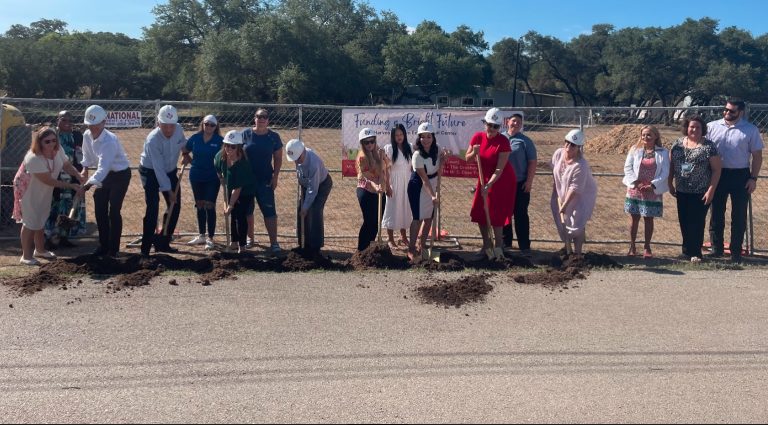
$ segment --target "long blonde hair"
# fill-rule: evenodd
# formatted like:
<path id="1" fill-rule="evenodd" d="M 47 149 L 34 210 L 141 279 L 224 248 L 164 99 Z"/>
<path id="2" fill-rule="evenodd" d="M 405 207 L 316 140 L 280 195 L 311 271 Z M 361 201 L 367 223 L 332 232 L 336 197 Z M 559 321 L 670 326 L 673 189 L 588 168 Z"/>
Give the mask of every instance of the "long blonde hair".
<path id="1" fill-rule="evenodd" d="M 661 137 L 659 130 L 655 126 L 651 125 L 644 125 L 640 130 L 640 136 L 639 141 L 632 147 L 635 149 L 639 149 L 643 148 L 644 144 L 642 137 L 642 132 L 647 129 L 655 136 L 655 141 L 654 143 L 656 147 L 662 147 Z"/>
<path id="2" fill-rule="evenodd" d="M 359 179 L 364 178 L 363 174 L 361 164 L 360 158 L 365 158 L 366 164 L 375 169 L 378 175 L 382 175 L 384 171 L 383 168 L 384 164 L 382 159 L 379 153 L 380 150 L 376 144 L 374 148 L 370 153 L 363 144 L 361 139 L 360 144 L 360 151 L 358 154 L 358 161 L 356 161 L 357 174 Z"/>

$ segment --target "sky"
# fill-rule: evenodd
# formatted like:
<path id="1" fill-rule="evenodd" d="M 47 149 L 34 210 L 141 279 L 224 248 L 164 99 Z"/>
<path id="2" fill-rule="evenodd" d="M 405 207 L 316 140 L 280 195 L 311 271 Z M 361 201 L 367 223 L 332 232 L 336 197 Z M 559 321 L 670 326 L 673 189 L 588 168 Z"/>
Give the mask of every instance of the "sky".
<path id="1" fill-rule="evenodd" d="M 483 31 L 489 46 L 506 37 L 517 38 L 532 30 L 567 41 L 582 34 L 589 34 L 594 24 L 612 23 L 617 29 L 628 27 L 668 27 L 680 24 L 687 18 L 698 19 L 706 16 L 719 20 L 721 30 L 732 25 L 751 32 L 754 37 L 768 33 L 768 0 L 719 1 L 705 0 L 690 2 L 663 0 L 610 1 L 602 0 L 553 0 L 516 2 L 512 1 L 481 2 L 448 0 L 367 0 L 368 4 L 378 11 L 391 10 L 411 29 L 424 20 L 436 21 L 446 32 L 452 32 L 461 24 L 467 25 L 474 31 Z M 149 0 L 0 0 L 0 33 L 4 33 L 13 24 L 27 25 L 42 18 L 67 21 L 69 31 L 120 32 L 134 38 L 143 37 L 142 28 L 150 26 L 154 22 L 153 7 L 167 1 Z"/>

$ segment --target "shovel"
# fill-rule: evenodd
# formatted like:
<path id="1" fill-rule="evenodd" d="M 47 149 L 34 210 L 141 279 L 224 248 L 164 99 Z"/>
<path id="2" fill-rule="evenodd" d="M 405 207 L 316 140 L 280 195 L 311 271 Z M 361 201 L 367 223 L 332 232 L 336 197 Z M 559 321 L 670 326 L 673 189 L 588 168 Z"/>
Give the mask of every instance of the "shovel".
<path id="1" fill-rule="evenodd" d="M 434 243 L 435 239 L 439 237 L 439 231 L 438 220 L 440 208 L 440 201 L 441 173 L 438 173 L 436 187 L 436 195 L 439 203 L 435 206 L 435 210 L 433 216 L 431 230 L 430 245 L 428 249 L 428 254 L 427 258 L 431 260 L 440 263 L 440 251 L 434 248 Z"/>
<path id="2" fill-rule="evenodd" d="M 380 248 L 388 248 L 387 244 L 382 241 L 382 215 L 383 193 L 378 191 L 378 230 L 377 243 Z"/>
<path id="3" fill-rule="evenodd" d="M 162 231 L 158 232 L 164 236 L 168 236 L 168 229 L 173 209 L 174 209 L 182 181 L 183 176 L 186 168 L 186 164 L 184 164 L 180 172 L 179 176 L 178 181 L 171 196 L 171 199 L 165 213 L 165 219 Z"/>
<path id="4" fill-rule="evenodd" d="M 565 218 L 564 213 L 560 213 L 560 218 L 561 224 L 563 231 L 563 236 L 565 244 L 566 253 L 570 256 L 573 252 L 570 240 L 567 231 L 565 224 Z M 562 204 L 558 197 L 558 206 L 562 211 Z"/>
<path id="5" fill-rule="evenodd" d="M 230 225 L 229 214 L 224 214 L 225 228 L 226 241 L 225 250 L 229 250 L 231 242 L 230 229 Z M 227 186 L 225 178 L 222 178 L 222 186 L 224 193 L 224 198 L 226 207 L 229 205 L 229 195 Z"/>
<path id="6" fill-rule="evenodd" d="M 301 210 L 304 200 L 304 194 L 300 185 L 298 185 L 298 191 L 299 191 L 297 199 L 298 203 L 299 203 L 298 208 L 299 229 L 300 247 L 303 254 L 306 248 L 305 217 L 301 217 Z M 379 238 L 380 241 L 380 235 Z"/>
<path id="7" fill-rule="evenodd" d="M 503 258 L 503 252 L 501 248 L 497 248 L 495 242 L 495 235 L 491 223 L 488 204 L 487 195 L 482 190 L 484 179 L 479 153 L 476 157 L 477 160 L 478 170 L 480 180 L 482 201 L 487 224 L 488 234 L 486 235 L 490 240 L 491 248 L 486 248 L 485 250 L 486 256 L 490 259 Z"/>
<path id="8" fill-rule="evenodd" d="M 63 215 L 59 215 L 57 219 L 56 225 L 63 230 L 69 233 L 70 229 L 78 224 L 78 220 L 74 219 L 81 201 L 81 197 L 76 195 L 73 199 L 72 207 L 68 216 Z"/>

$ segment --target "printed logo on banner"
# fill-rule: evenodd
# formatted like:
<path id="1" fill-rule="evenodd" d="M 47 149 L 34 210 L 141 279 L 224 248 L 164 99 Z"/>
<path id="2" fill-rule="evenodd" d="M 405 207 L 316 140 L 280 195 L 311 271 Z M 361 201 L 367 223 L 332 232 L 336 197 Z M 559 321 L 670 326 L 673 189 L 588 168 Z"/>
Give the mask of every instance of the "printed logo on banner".
<path id="1" fill-rule="evenodd" d="M 107 111 L 106 126 L 109 127 L 117 127 L 128 128 L 141 127 L 141 111 Z"/>

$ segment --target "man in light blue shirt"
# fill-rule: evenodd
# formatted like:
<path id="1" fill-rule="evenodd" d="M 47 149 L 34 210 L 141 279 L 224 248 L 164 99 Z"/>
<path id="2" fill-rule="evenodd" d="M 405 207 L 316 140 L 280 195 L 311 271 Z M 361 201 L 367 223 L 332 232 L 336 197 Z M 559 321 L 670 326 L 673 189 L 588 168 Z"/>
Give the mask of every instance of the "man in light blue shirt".
<path id="1" fill-rule="evenodd" d="M 515 113 L 507 119 L 508 130 L 503 134 L 510 140 L 511 152 L 509 156 L 509 161 L 514 170 L 518 180 L 513 216 L 509 218 L 503 229 L 504 247 L 511 248 L 513 237 L 513 233 L 517 233 L 518 246 L 521 251 L 530 251 L 530 221 L 528 212 L 532 186 L 535 175 L 537 163 L 537 150 L 532 140 L 521 132 L 523 124 L 523 118 L 521 114 Z M 514 219 L 514 232 L 511 224 Z"/>
<path id="2" fill-rule="evenodd" d="M 177 166 L 182 149 L 186 144 L 183 128 L 178 123 L 178 114 L 175 108 L 169 104 L 160 108 L 158 116 L 158 126 L 147 136 L 140 159 L 139 171 L 145 194 L 146 211 L 143 222 L 143 232 L 141 246 L 141 255 L 147 257 L 153 244 L 156 252 L 176 252 L 177 250 L 170 247 L 170 241 L 179 217 L 181 197 L 178 190 L 173 207 L 167 229 L 163 228 L 161 234 L 155 235 L 159 210 L 159 191 L 163 195 L 167 207 L 171 206 L 173 193 L 179 183 L 177 172 Z M 192 161 L 188 155 L 184 155 L 183 164 L 187 164 Z M 164 214 L 163 223 L 167 220 Z"/>
<path id="3" fill-rule="evenodd" d="M 722 161 L 722 173 L 714 196 L 709 228 L 712 247 L 711 257 L 721 257 L 724 253 L 724 235 L 726 205 L 729 195 L 731 199 L 731 237 L 730 242 L 731 260 L 736 263 L 740 263 L 743 240 L 746 229 L 747 210 L 750 195 L 755 190 L 762 163 L 762 155 L 763 143 L 758 128 L 744 119 L 746 105 L 744 101 L 737 99 L 729 99 L 723 112 L 723 119 L 707 123 L 707 137 L 714 142 Z"/>
<path id="4" fill-rule="evenodd" d="M 311 256 L 317 256 L 324 245 L 324 207 L 332 187 L 332 179 L 321 158 L 308 148 L 298 139 L 293 139 L 286 144 L 286 155 L 288 160 L 295 163 L 298 182 L 300 186 L 303 200 L 298 207 L 297 216 L 297 236 L 300 244 L 304 249 L 305 254 Z M 302 220 L 304 225 L 302 235 Z"/>

